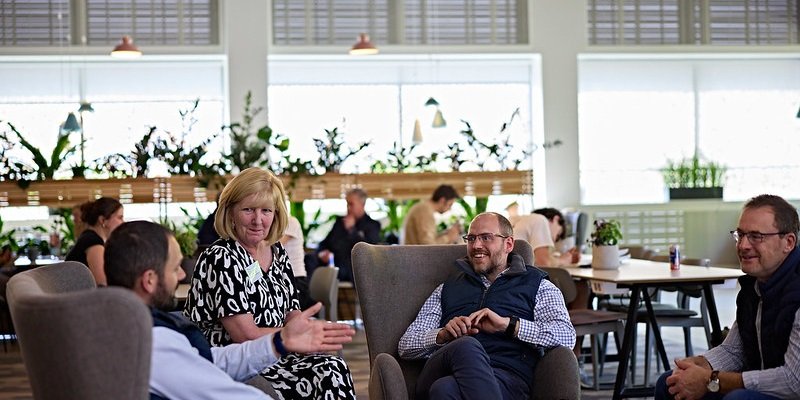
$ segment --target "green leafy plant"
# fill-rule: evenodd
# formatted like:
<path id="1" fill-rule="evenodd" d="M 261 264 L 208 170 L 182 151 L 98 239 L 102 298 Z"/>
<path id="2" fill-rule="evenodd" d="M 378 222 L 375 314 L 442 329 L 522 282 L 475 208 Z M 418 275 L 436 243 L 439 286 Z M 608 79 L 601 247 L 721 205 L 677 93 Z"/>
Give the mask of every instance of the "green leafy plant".
<path id="1" fill-rule="evenodd" d="M 375 173 L 387 173 L 413 171 L 424 171 L 432 169 L 438 157 L 438 153 L 432 153 L 428 155 L 411 156 L 417 146 L 413 145 L 407 148 L 402 148 L 398 142 L 394 142 L 392 149 L 388 151 L 386 161 L 380 160 L 376 160 L 371 166 L 371 171 Z"/>
<path id="2" fill-rule="evenodd" d="M 69 133 L 59 131 L 55 145 L 49 157 L 45 157 L 38 147 L 26 140 L 13 124 L 6 122 L 9 129 L 15 134 L 19 144 L 32 155 L 33 165 L 28 165 L 26 171 L 33 171 L 37 180 L 53 179 L 55 174 L 61 167 L 65 159 L 75 151 L 78 146 L 70 145 Z M 7 141 L 9 140 L 8 136 L 4 134 L 3 139 Z"/>
<path id="3" fill-rule="evenodd" d="M 661 169 L 661 173 L 668 188 L 699 188 L 722 187 L 727 169 L 726 167 L 716 162 L 702 160 L 696 155 L 691 158 L 686 158 L 676 161 L 668 160 L 667 166 Z"/>
<path id="4" fill-rule="evenodd" d="M 590 238 L 589 240 L 592 245 L 599 246 L 610 245 L 612 246 L 618 244 L 622 238 L 621 225 L 619 221 L 613 220 L 594 220 L 594 231 L 590 234 Z"/>
<path id="5" fill-rule="evenodd" d="M 491 167 L 499 170 L 518 169 L 521 163 L 532 154 L 532 150 L 521 150 L 522 146 L 516 146 L 512 143 L 509 129 L 515 119 L 520 114 L 519 107 L 513 111 L 511 116 L 507 122 L 502 123 L 498 133 L 492 137 L 496 139 L 494 143 L 488 143 L 479 139 L 468 121 L 462 120 L 460 121 L 466 125 L 460 132 L 466 139 L 474 154 L 473 161 L 480 170 L 487 170 Z M 460 157 L 459 147 L 450 147 L 451 153 L 451 164 L 460 168 L 464 161 Z M 492 160 L 493 164 L 486 164 Z"/>
<path id="6" fill-rule="evenodd" d="M 197 247 L 197 232 L 192 225 L 186 223 L 179 225 L 175 224 L 173 221 L 163 218 L 158 223 L 173 232 L 178 243 L 181 252 L 184 257 L 192 257 Z"/>
<path id="7" fill-rule="evenodd" d="M 252 107 L 252 94 L 249 90 L 245 97 L 245 104 L 241 123 L 233 123 L 222 128 L 230 132 L 231 144 L 231 152 L 226 158 L 230 160 L 234 169 L 240 171 L 253 166 L 268 166 L 271 162 L 270 149 L 274 149 L 282 155 L 289 149 L 289 138 L 276 133 L 267 125 L 259 127 L 253 135 L 253 124 L 256 116 L 263 111 L 263 107 Z"/>
<path id="8" fill-rule="evenodd" d="M 8 231 L 3 231 L 4 223 L 1 217 L 0 220 L 0 249 L 8 249 L 15 253 L 19 250 L 19 245 L 16 240 L 15 236 L 16 232 L 16 229 L 12 229 Z"/>
<path id="9" fill-rule="evenodd" d="M 59 235 L 61 249 L 66 250 L 71 248 L 76 243 L 75 228 L 71 208 L 61 207 L 63 208 L 57 208 L 53 210 L 53 214 L 56 216 L 53 222 L 52 231 Z"/>
<path id="10" fill-rule="evenodd" d="M 326 173 L 331 172 L 338 173 L 342 165 L 347 159 L 356 154 L 371 144 L 368 142 L 363 142 L 359 144 L 354 148 L 343 149 L 344 140 L 337 126 L 331 130 L 325 129 L 326 136 L 322 139 L 314 138 L 313 140 L 320 156 L 317 165 L 323 169 Z"/>
<path id="11" fill-rule="evenodd" d="M 199 105 L 199 98 L 187 109 L 179 111 L 183 128 L 180 138 L 167 131 L 167 138 L 159 137 L 154 142 L 153 155 L 167 164 L 169 173 L 175 175 L 188 175 L 205 178 L 201 181 L 206 187 L 211 178 L 224 174 L 225 166 L 222 162 L 210 163 L 204 163 L 200 161 L 206 156 L 210 143 L 217 138 L 219 134 L 213 134 L 209 136 L 196 146 L 190 146 L 186 139 L 191 135 L 192 127 L 196 124 L 197 120 L 194 115 Z"/>
<path id="12" fill-rule="evenodd" d="M 321 219 L 322 208 L 317 209 L 317 210 L 310 219 L 306 220 L 306 214 L 303 205 L 303 201 L 292 201 L 290 204 L 290 214 L 298 219 L 303 233 L 304 241 L 308 239 L 310 233 L 314 231 L 327 222 L 335 220 L 336 215 L 331 215 L 326 219 Z"/>
<path id="13" fill-rule="evenodd" d="M 402 228 L 402 224 L 410 208 L 420 200 L 415 199 L 413 200 L 403 200 L 403 201 L 391 199 L 385 201 L 385 209 L 387 216 L 388 223 L 382 229 L 381 235 L 388 240 L 391 235 L 394 235 L 398 237 Z"/>

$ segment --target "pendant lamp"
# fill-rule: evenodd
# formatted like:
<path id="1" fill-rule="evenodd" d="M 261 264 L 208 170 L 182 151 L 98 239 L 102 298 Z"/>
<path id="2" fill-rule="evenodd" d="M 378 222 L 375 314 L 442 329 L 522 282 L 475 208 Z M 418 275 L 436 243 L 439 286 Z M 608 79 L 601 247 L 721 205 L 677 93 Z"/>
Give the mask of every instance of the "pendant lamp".
<path id="1" fill-rule="evenodd" d="M 378 53 L 378 49 L 371 43 L 369 36 L 365 33 L 360 33 L 358 40 L 352 47 L 349 53 L 352 55 L 373 55 Z"/>
<path id="2" fill-rule="evenodd" d="M 86 101 L 82 101 L 78 110 L 79 113 L 88 112 L 94 112 L 94 110 L 91 104 L 92 103 L 90 103 Z"/>
<path id="3" fill-rule="evenodd" d="M 130 36 L 126 35 L 122 37 L 122 38 L 120 43 L 115 47 L 111 53 L 111 56 L 119 58 L 136 58 L 140 57 L 143 53 L 133 44 L 133 40 Z"/>
<path id="4" fill-rule="evenodd" d="M 442 128 L 447 126 L 446 121 L 443 117 L 441 110 L 440 111 L 437 106 L 437 109 L 432 123 L 432 127 L 435 128 Z"/>
<path id="5" fill-rule="evenodd" d="M 423 139 L 421 129 L 421 125 L 419 119 L 418 119 L 416 120 L 415 121 L 412 142 L 415 145 L 422 143 Z"/>
<path id="6" fill-rule="evenodd" d="M 62 127 L 62 131 L 67 132 L 76 132 L 81 130 L 81 127 L 74 113 L 70 112 L 67 118 Z"/>

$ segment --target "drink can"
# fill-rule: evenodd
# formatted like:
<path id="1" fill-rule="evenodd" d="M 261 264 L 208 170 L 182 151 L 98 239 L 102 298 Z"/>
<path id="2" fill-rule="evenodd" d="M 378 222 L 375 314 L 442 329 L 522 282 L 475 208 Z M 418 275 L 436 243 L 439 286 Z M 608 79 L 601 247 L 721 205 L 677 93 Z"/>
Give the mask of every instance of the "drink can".
<path id="1" fill-rule="evenodd" d="M 674 244 L 669 247 L 669 256 L 670 270 L 680 270 L 680 252 L 679 245 Z"/>

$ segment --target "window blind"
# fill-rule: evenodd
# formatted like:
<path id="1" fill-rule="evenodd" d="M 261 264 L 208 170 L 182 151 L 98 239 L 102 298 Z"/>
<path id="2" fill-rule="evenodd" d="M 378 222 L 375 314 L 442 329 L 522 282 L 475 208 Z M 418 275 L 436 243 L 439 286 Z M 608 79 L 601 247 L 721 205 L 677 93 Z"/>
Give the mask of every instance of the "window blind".
<path id="1" fill-rule="evenodd" d="M 587 4 L 589 39 L 590 45 L 646 45 L 671 44 L 752 45 L 798 44 L 797 7 L 796 1 L 780 0 L 589 0 Z"/>
<path id="2" fill-rule="evenodd" d="M 87 13 L 87 40 L 89 44 L 112 44 L 118 42 L 123 35 L 132 35 L 138 44 L 153 45 L 210 45 L 219 43 L 217 21 L 217 2 L 213 0 L 158 0 L 148 1 L 126 0 L 85 0 Z"/>
<path id="3" fill-rule="evenodd" d="M 154 45 L 211 45 L 219 43 L 218 14 L 218 0 L 3 0 L 0 4 L 0 46 L 55 46 L 72 44 L 79 45 L 82 37 L 86 36 L 88 45 L 112 45 L 117 43 L 124 34 L 133 36 L 137 44 Z"/>
<path id="4" fill-rule="evenodd" d="M 54 46 L 66 43 L 69 31 L 70 9 L 69 0 L 3 0 L 0 4 L 0 46 Z"/>
<path id="5" fill-rule="evenodd" d="M 466 45 L 527 44 L 527 2 L 523 0 L 399 0 L 395 1 L 381 0 L 305 0 L 274 0 L 273 5 L 273 44 L 278 45 L 351 45 L 360 32 L 367 32 L 375 43 L 415 45 Z"/>

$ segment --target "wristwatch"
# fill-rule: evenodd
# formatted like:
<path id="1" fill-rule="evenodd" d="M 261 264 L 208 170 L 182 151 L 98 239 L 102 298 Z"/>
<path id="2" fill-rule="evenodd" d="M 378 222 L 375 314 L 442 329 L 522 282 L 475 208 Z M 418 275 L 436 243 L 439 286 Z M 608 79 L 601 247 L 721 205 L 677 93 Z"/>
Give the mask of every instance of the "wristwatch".
<path id="1" fill-rule="evenodd" d="M 719 375 L 719 371 L 718 370 L 714 370 L 711 374 L 709 382 L 707 384 L 707 388 L 709 392 L 716 393 L 720 391 L 720 381 L 718 375 Z"/>
<path id="2" fill-rule="evenodd" d="M 513 338 L 516 338 L 516 327 L 519 321 L 519 318 L 515 316 L 511 316 L 510 319 L 509 323 L 505 332 L 506 336 Z"/>

